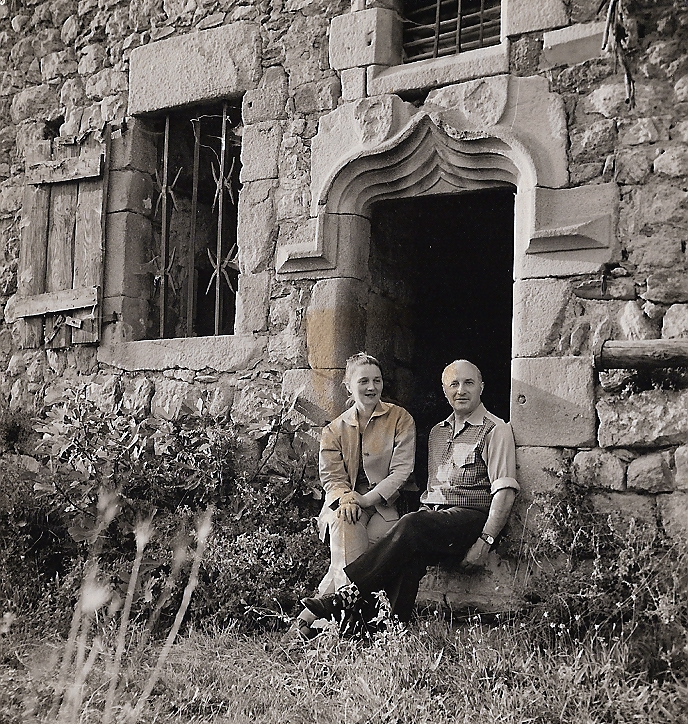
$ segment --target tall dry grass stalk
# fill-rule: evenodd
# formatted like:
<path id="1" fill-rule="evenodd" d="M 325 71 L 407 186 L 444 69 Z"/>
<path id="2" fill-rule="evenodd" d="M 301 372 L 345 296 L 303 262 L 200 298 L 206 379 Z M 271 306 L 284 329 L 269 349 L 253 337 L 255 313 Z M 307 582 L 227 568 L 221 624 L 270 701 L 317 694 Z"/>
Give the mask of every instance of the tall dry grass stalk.
<path id="1" fill-rule="evenodd" d="M 132 724 L 138 720 L 161 674 L 164 665 L 179 631 L 180 627 L 189 605 L 193 592 L 197 586 L 200 567 L 205 550 L 212 528 L 212 509 L 208 509 L 200 520 L 196 528 L 197 538 L 197 543 L 193 558 L 191 573 L 183 594 L 182 601 L 178 610 L 171 630 L 159 655 L 155 668 L 148 678 L 136 705 L 132 709 L 128 704 L 125 710 L 125 718 L 128 723 Z"/>
<path id="2" fill-rule="evenodd" d="M 80 591 L 70 625 L 70 629 L 55 688 L 51 710 L 51 717 L 56 718 L 61 708 L 62 698 L 65 691 L 70 670 L 73 665 L 73 659 L 79 633 L 82 628 L 84 614 L 89 615 L 87 610 L 94 601 L 91 596 L 98 572 L 99 566 L 98 560 L 102 547 L 102 536 L 119 511 L 118 493 L 101 489 L 98 497 L 96 526 L 91 538 Z M 83 643 L 85 634 L 79 639 Z M 83 650 L 79 656 L 83 657 Z M 84 626 L 83 631 L 87 632 Z"/>
<path id="3" fill-rule="evenodd" d="M 135 527 L 136 554 L 129 580 L 124 607 L 120 619 L 115 655 L 108 672 L 109 682 L 102 723 L 109 724 L 112 718 L 115 698 L 122 658 L 126 643 L 130 615 L 141 564 L 145 548 L 154 532 L 152 518 L 140 523 Z"/>
<path id="4" fill-rule="evenodd" d="M 139 720 L 164 667 L 167 658 L 177 637 L 199 579 L 200 567 L 211 531 L 213 510 L 209 508 L 200 518 L 196 527 L 197 543 L 193 554 L 191 570 L 173 625 L 157 658 L 156 666 L 146 679 L 140 694 L 133 694 L 136 703 L 117 701 L 122 695 L 120 684 L 124 653 L 128 645 L 134 648 L 140 662 L 147 641 L 165 603 L 169 597 L 186 559 L 186 545 L 179 536 L 174 549 L 172 570 L 148 622 L 142 640 L 134 647 L 131 617 L 135 593 L 146 547 L 155 533 L 152 518 L 138 523 L 135 528 L 136 553 L 129 578 L 125 600 L 119 618 L 113 654 L 108 654 L 109 648 L 101 635 L 94 633 L 94 624 L 98 619 L 99 611 L 110 602 L 111 613 L 115 614 L 118 605 L 110 585 L 102 582 L 99 564 L 100 538 L 117 513 L 117 497 L 103 492 L 99 505 L 99 516 L 90 545 L 84 575 L 72 618 L 69 634 L 56 677 L 51 707 L 46 721 L 62 724 L 77 724 L 84 716 L 84 694 L 89 678 L 97 667 L 99 660 L 105 661 L 103 680 L 94 686 L 106 692 L 101 714 L 98 718 L 102 724 L 111 724 L 115 719 L 118 711 L 122 712 L 121 721 L 134 722 Z M 91 721 L 97 707 L 91 701 L 89 715 Z M 129 666 L 135 666 L 137 661 L 128 661 Z"/>

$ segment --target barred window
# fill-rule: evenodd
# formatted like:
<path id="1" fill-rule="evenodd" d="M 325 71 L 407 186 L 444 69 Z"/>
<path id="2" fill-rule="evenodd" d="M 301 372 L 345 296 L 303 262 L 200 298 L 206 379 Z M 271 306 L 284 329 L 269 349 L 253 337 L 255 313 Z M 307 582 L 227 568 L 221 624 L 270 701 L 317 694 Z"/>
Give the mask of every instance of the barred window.
<path id="1" fill-rule="evenodd" d="M 405 10 L 403 42 L 404 62 L 411 62 L 454 54 L 498 44 L 500 40 L 500 23 L 501 5 L 500 0 L 405 0 Z"/>
<path id="2" fill-rule="evenodd" d="M 169 113 L 155 121 L 158 144 L 158 165 L 155 182 L 158 191 L 153 216 L 153 249 L 146 267 L 152 279 L 151 302 L 153 317 L 148 337 L 161 338 L 224 335 L 233 333 L 238 279 L 237 222 L 240 164 L 240 107 L 226 102 L 215 105 L 203 105 Z"/>

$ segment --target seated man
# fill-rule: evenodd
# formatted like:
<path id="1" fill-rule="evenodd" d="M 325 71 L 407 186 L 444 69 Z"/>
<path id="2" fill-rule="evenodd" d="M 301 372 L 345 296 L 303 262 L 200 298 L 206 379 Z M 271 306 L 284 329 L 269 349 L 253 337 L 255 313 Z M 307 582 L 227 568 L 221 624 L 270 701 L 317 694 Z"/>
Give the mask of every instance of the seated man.
<path id="1" fill-rule="evenodd" d="M 303 603 L 313 614 L 323 618 L 338 616 L 368 602 L 375 591 L 385 590 L 394 614 L 402 621 L 410 621 L 420 581 L 429 566 L 448 554 L 462 559 L 465 567 L 484 566 L 491 547 L 507 520 L 519 487 L 515 477 L 515 445 L 510 425 L 488 412 L 480 400 L 484 385 L 479 368 L 465 360 L 458 360 L 446 367 L 441 377 L 444 393 L 454 413 L 431 429 L 429 440 L 428 485 L 422 497 L 420 510 L 403 516 L 382 538 L 343 570 L 352 583 L 331 594 L 304 599 Z"/>

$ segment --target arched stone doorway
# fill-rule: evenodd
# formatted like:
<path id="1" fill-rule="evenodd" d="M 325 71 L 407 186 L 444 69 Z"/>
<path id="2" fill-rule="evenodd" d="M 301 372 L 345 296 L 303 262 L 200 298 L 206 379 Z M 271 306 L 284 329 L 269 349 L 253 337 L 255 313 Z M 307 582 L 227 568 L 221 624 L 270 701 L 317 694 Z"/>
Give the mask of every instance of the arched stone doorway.
<path id="1" fill-rule="evenodd" d="M 403 309 L 378 299 L 375 268 L 378 242 L 376 211 L 388 204 L 432 204 L 463 196 L 498 193 L 513 195 L 513 245 L 496 253 L 513 263 L 513 334 L 507 348 L 511 361 L 509 416 L 498 408 L 494 410 L 511 419 L 517 444 L 517 463 L 526 466 L 549 450 L 590 445 L 594 439 L 593 369 L 590 359 L 549 349 L 543 336 L 558 308 L 547 295 L 569 283 L 558 279 L 598 273 L 618 256 L 616 237 L 618 190 L 613 182 L 569 188 L 566 142 L 566 119 L 561 98 L 549 92 L 545 78 L 494 76 L 432 90 L 421 106 L 406 103 L 395 95 L 377 96 L 345 104 L 320 119 L 319 131 L 311 144 L 311 219 L 290 233 L 280 234 L 276 256 L 279 277 L 315 280 L 306 313 L 308 369 L 284 371 L 285 390 L 301 390 L 301 396 L 324 422 L 341 412 L 345 396 L 341 382 L 346 356 L 362 348 L 391 357 L 397 395 L 403 399 L 404 350 L 395 344 L 394 325 L 401 320 Z M 491 600 L 495 589 L 495 570 L 485 576 L 483 593 Z M 513 583 L 507 578 L 498 583 L 507 596 Z M 414 361 L 407 379 L 413 388 Z M 471 601 L 482 595 L 471 586 Z M 524 520 L 517 509 L 513 525 Z M 523 502 L 528 500 L 527 480 L 524 486 Z"/>
<path id="2" fill-rule="evenodd" d="M 590 399 L 580 404 L 576 390 L 591 385 L 592 366 L 583 358 L 545 356 L 529 340 L 530 318 L 548 314 L 546 297 L 539 293 L 543 279 L 596 273 L 617 254 L 615 230 L 618 191 L 613 183 L 569 188 L 564 111 L 560 97 L 549 93 L 545 79 L 496 76 L 433 90 L 420 108 L 393 95 L 379 96 L 345 104 L 320 119 L 319 131 L 311 143 L 311 218 L 307 223 L 281 229 L 276 254 L 278 277 L 316 280 L 306 312 L 308 368 L 284 372 L 285 389 L 302 389 L 327 420 L 341 411 L 344 399 L 341 378 L 346 356 L 359 349 L 377 350 L 381 345 L 375 337 L 384 317 L 376 306 L 371 269 L 371 225 L 376 207 L 392 200 L 452 196 L 507 187 L 514 192 L 513 274 L 515 281 L 511 414 L 518 445 L 569 445 L 589 440 L 595 423 Z M 549 399 L 561 393 L 555 382 L 567 376 L 566 404 L 550 405 Z M 543 417 L 542 405 L 554 412 Z"/>
<path id="3" fill-rule="evenodd" d="M 335 174 L 318 218 L 317 240 L 322 254 L 320 264 L 326 265 L 330 256 L 335 262 L 333 271 L 320 270 L 319 275 L 329 277 L 316 284 L 308 314 L 308 360 L 314 371 L 341 368 L 348 353 L 364 348 L 382 358 L 391 395 L 414 412 L 424 429 L 445 413 L 438 380 L 443 365 L 459 356 L 471 357 L 484 366 L 492 358 L 496 341 L 498 362 L 494 363 L 499 413 L 508 419 L 511 345 L 514 198 L 517 187 L 530 187 L 535 174 L 527 162 L 518 166 L 510 145 L 495 137 L 461 137 L 424 116 L 406 132 L 400 142 L 376 153 L 361 155 Z M 490 265 L 500 280 L 494 307 L 485 296 L 476 299 L 477 292 L 495 287 Z M 460 304 L 461 292 L 450 274 L 461 276 L 474 301 Z M 461 307 L 464 315 L 463 332 L 442 330 L 442 324 L 450 325 Z M 489 306 L 497 309 L 498 323 L 487 322 Z M 330 336 L 325 330 L 330 318 L 336 319 Z M 481 234 L 481 226 L 489 227 L 487 235 Z"/>

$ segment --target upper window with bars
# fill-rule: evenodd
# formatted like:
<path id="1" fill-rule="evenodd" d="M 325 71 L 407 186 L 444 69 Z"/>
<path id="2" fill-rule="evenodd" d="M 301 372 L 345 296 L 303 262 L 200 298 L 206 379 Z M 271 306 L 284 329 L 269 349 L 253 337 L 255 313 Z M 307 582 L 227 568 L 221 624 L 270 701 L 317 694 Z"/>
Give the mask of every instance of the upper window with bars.
<path id="1" fill-rule="evenodd" d="M 155 120 L 158 143 L 158 165 L 155 181 L 158 193 L 154 208 L 153 248 L 147 271 L 152 273 L 151 301 L 153 316 L 148 337 L 167 338 L 224 335 L 233 334 L 238 280 L 237 211 L 239 193 L 241 113 L 239 106 L 226 103 L 198 106 L 173 112 Z"/>
<path id="2" fill-rule="evenodd" d="M 403 62 L 412 62 L 460 53 L 480 48 L 500 44 L 500 26 L 501 4 L 500 0 L 404 0 Z"/>

